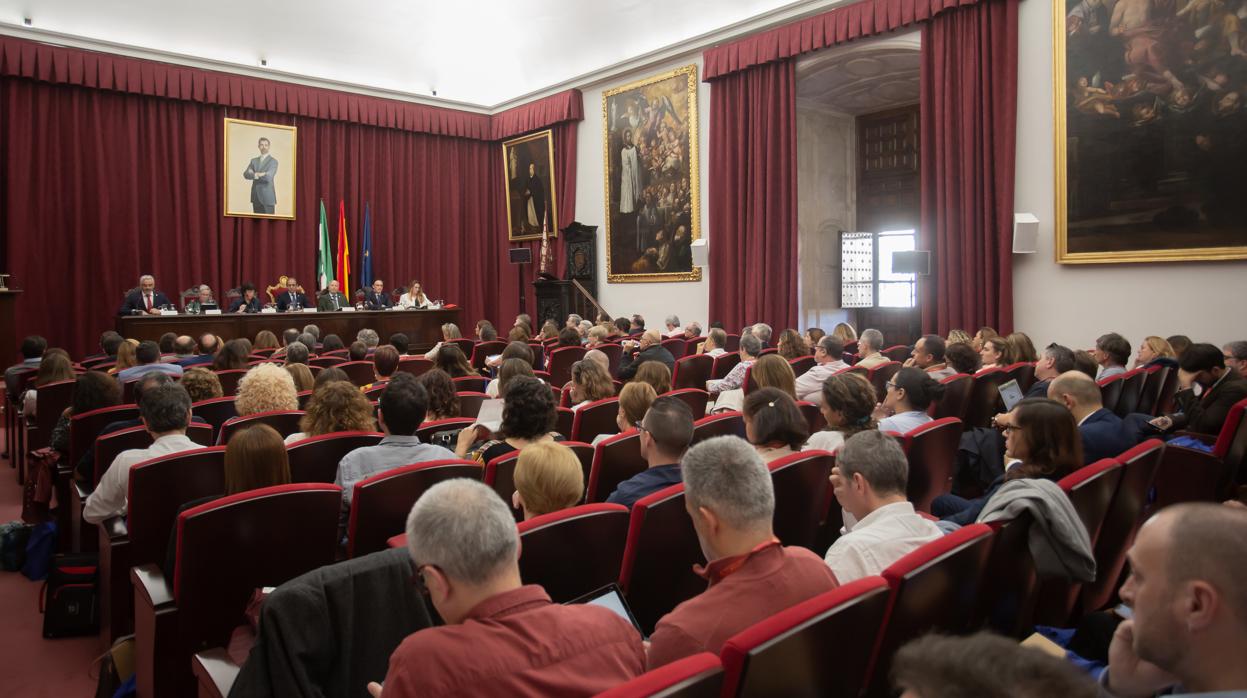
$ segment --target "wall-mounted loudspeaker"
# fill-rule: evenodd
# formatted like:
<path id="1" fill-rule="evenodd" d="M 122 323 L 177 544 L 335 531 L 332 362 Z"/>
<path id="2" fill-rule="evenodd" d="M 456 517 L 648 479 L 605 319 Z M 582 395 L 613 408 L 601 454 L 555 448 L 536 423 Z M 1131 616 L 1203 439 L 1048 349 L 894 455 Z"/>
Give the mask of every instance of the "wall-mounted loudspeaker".
<path id="1" fill-rule="evenodd" d="M 1013 253 L 1033 253 L 1037 252 L 1038 220 L 1032 213 L 1014 213 L 1013 248 Z"/>
<path id="2" fill-rule="evenodd" d="M 892 272 L 897 273 L 914 273 L 922 275 L 930 275 L 931 251 L 898 251 L 892 253 Z"/>
<path id="3" fill-rule="evenodd" d="M 692 257 L 692 263 L 694 266 L 703 267 L 708 265 L 708 241 L 705 237 L 692 242 L 690 246 Z"/>

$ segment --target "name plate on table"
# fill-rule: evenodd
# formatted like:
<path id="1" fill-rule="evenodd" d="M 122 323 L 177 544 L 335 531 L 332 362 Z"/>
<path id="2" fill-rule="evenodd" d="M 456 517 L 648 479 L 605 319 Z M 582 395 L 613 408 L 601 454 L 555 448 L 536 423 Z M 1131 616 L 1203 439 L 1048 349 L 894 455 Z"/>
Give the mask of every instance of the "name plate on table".
<path id="1" fill-rule="evenodd" d="M 317 312 L 317 308 L 304 308 L 303 307 L 302 312 L 307 313 L 313 313 Z"/>
<path id="2" fill-rule="evenodd" d="M 159 312 L 161 316 L 174 316 L 178 315 L 178 311 L 174 310 L 163 309 Z"/>
<path id="3" fill-rule="evenodd" d="M 218 308 L 219 309 L 213 309 L 205 310 L 204 313 L 206 315 L 221 315 L 222 311 Z"/>
<path id="4" fill-rule="evenodd" d="M 341 313 L 342 312 L 355 312 L 356 310 L 357 309 L 353 306 L 347 306 L 345 307 L 340 308 Z"/>
<path id="5" fill-rule="evenodd" d="M 261 309 L 260 313 L 265 314 L 273 314 L 277 313 L 276 308 L 267 307 Z"/>

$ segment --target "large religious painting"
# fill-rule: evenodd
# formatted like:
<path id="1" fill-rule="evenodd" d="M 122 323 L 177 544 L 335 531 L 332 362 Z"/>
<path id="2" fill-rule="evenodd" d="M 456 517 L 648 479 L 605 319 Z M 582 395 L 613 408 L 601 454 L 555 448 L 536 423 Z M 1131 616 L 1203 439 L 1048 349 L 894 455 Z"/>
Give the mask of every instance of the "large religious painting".
<path id="1" fill-rule="evenodd" d="M 508 241 L 519 241 L 540 238 L 544 227 L 550 236 L 557 236 L 558 226 L 554 182 L 553 138 L 551 130 L 547 130 L 506 141 L 502 145 L 504 183 L 507 194 Z"/>
<path id="2" fill-rule="evenodd" d="M 297 128 L 292 126 L 224 118 L 224 163 L 223 167 L 224 215 L 231 216 L 286 219 L 295 220 L 295 185 Z"/>
<path id="3" fill-rule="evenodd" d="M 609 282 L 700 281 L 701 269 L 693 265 L 690 244 L 700 236 L 698 161 L 697 67 L 692 65 L 603 92 L 607 268 Z"/>
<path id="4" fill-rule="evenodd" d="M 1247 259 L 1247 193 L 1243 185 L 1247 163 L 1247 0 L 1059 0 L 1055 4 L 1056 248 L 1058 263 L 1085 263 Z"/>

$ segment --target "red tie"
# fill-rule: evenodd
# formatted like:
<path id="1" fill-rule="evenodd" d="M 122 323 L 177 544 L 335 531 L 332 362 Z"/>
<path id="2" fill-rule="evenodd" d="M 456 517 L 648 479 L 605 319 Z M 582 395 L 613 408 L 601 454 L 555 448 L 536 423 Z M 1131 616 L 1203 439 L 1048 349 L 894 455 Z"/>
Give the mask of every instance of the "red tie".
<path id="1" fill-rule="evenodd" d="M 145 300 L 146 308 L 149 312 L 152 307 L 151 298 L 150 294 L 144 294 Z"/>

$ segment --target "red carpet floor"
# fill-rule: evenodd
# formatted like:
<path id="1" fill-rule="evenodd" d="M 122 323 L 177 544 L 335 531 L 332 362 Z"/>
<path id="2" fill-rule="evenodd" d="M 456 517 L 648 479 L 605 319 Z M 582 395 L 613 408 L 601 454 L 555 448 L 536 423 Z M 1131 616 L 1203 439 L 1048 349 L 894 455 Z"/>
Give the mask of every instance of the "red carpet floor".
<path id="1" fill-rule="evenodd" d="M 0 696 L 30 698 L 72 698 L 93 696 L 95 687 L 93 662 L 100 652 L 97 636 L 49 640 L 42 638 L 42 619 L 38 605 L 42 582 L 33 582 L 18 572 L 0 571 Z M 0 461 L 0 523 L 20 519 L 22 492 L 16 481 L 16 473 L 7 459 Z"/>

